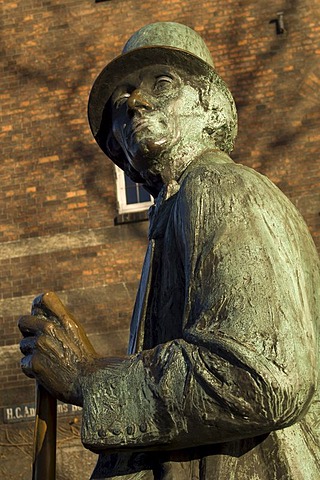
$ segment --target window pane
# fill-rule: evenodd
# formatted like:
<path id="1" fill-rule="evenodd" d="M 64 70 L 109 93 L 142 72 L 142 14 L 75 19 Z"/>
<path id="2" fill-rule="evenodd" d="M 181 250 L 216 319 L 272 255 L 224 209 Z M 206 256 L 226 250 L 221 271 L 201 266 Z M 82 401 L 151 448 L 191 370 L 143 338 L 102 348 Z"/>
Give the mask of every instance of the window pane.
<path id="1" fill-rule="evenodd" d="M 151 200 L 150 195 L 146 192 L 142 186 L 134 182 L 129 178 L 125 175 L 125 184 L 126 196 L 127 204 L 130 204 L 144 202 L 148 202 Z"/>
<path id="2" fill-rule="evenodd" d="M 138 187 L 139 200 L 138 198 L 139 203 L 140 202 L 147 202 L 151 200 L 150 195 L 140 184 Z"/>
<path id="3" fill-rule="evenodd" d="M 126 188 L 129 187 L 135 186 L 135 183 L 126 175 L 124 175 L 125 180 L 125 184 Z"/>
<path id="4" fill-rule="evenodd" d="M 126 195 L 127 204 L 131 204 L 136 203 L 138 202 L 137 189 L 136 184 L 129 178 L 125 175 L 125 179 Z"/>

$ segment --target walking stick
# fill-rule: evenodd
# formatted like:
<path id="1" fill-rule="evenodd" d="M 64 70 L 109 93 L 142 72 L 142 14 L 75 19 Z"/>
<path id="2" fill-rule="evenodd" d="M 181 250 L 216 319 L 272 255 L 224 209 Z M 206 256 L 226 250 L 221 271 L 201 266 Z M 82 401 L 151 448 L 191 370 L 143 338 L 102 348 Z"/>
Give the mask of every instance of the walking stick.
<path id="1" fill-rule="evenodd" d="M 46 389 L 36 382 L 36 414 L 34 436 L 34 454 L 32 480 L 55 480 L 56 476 L 56 437 L 57 415 L 57 400 L 49 394 Z"/>

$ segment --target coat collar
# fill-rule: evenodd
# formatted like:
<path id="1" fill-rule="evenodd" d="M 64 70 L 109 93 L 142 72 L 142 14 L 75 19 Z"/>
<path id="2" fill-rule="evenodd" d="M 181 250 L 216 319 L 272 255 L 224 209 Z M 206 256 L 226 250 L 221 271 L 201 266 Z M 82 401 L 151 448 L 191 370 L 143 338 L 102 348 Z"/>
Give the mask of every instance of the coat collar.
<path id="1" fill-rule="evenodd" d="M 169 216 L 177 194 L 183 181 L 190 171 L 202 164 L 214 163 L 218 164 L 229 163 L 234 163 L 232 159 L 225 153 L 218 150 L 208 149 L 202 153 L 191 162 L 187 166 L 178 180 L 178 181 L 173 180 L 170 184 L 163 186 L 153 206 L 149 210 L 149 239 L 163 237 L 168 221 Z"/>

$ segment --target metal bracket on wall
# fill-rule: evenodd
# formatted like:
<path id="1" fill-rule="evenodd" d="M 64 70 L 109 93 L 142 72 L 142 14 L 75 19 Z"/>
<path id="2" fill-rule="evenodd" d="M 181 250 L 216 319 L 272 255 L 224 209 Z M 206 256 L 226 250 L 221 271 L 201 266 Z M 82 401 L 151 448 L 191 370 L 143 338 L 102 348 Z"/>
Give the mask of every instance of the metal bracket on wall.
<path id="1" fill-rule="evenodd" d="M 277 12 L 277 18 L 275 19 L 270 20 L 269 24 L 275 23 L 276 27 L 276 34 L 279 35 L 286 33 L 285 27 L 284 24 L 284 12 Z"/>

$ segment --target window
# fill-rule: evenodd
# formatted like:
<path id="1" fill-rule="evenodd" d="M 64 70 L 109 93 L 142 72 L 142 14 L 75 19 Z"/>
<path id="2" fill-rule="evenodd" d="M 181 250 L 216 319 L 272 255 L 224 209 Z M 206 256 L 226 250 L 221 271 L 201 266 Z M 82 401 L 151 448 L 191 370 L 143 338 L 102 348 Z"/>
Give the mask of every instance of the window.
<path id="1" fill-rule="evenodd" d="M 145 191 L 142 186 L 134 182 L 128 177 L 124 173 L 119 167 L 115 166 L 116 172 L 117 195 L 118 201 L 118 208 L 119 214 L 124 214 L 132 212 L 139 212 L 147 210 L 153 203 L 153 200 L 149 193 Z"/>

